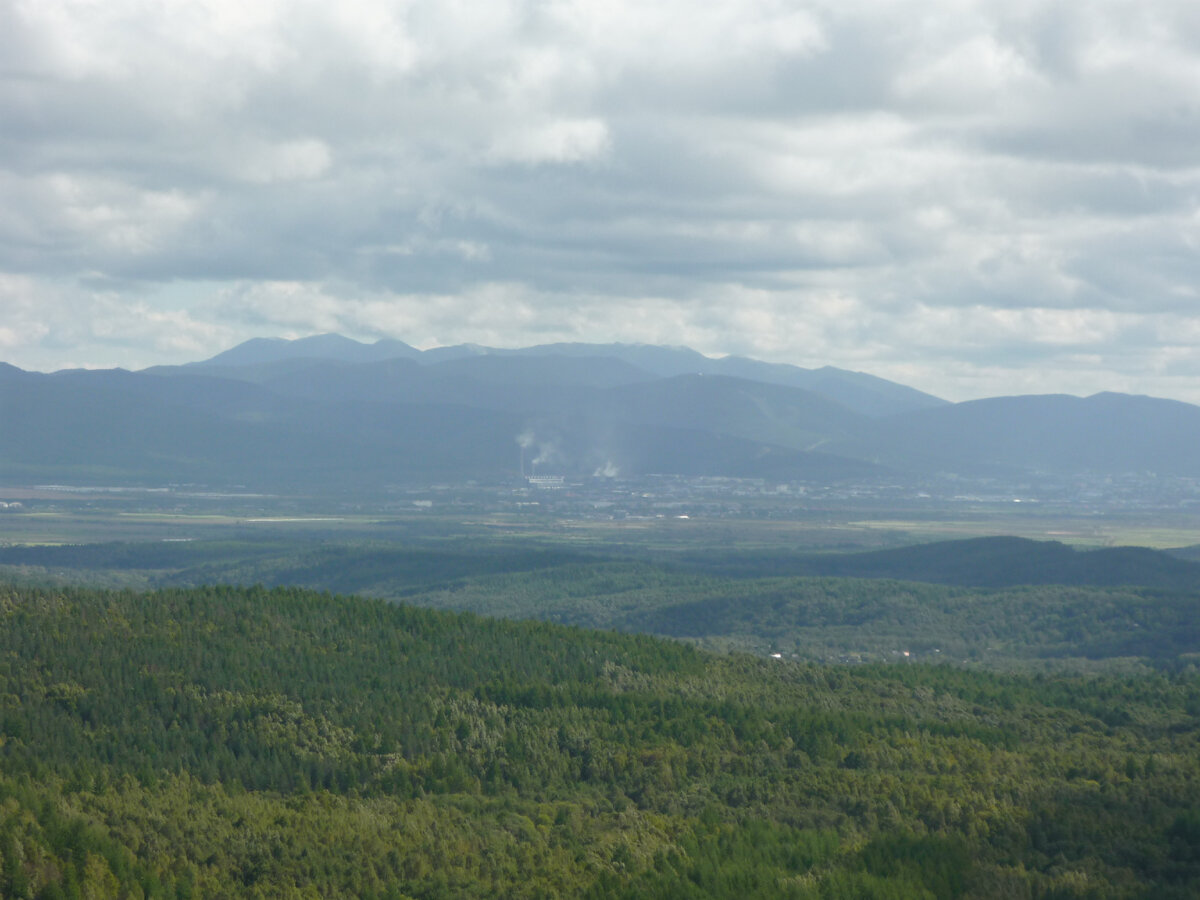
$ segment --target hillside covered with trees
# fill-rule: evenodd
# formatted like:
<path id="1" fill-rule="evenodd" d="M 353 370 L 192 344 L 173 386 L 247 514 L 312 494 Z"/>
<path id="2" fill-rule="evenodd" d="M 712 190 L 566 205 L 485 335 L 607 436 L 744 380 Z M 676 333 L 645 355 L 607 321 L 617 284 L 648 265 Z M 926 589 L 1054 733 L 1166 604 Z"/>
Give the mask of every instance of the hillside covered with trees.
<path id="1" fill-rule="evenodd" d="M 1158 667 L 1187 667 L 1200 656 L 1200 565 L 1146 549 L 1117 547 L 1081 553 L 1061 544 L 1005 538 L 939 542 L 879 552 L 818 554 L 775 551 L 652 552 L 629 547 L 622 553 L 563 544 L 436 538 L 422 542 L 244 541 L 146 542 L 0 548 L 0 578 L 146 588 L 230 584 L 304 587 L 341 594 L 357 594 L 447 610 L 669 636 L 712 648 L 781 653 L 798 659 L 876 661 L 904 656 L 956 660 L 1007 668 L 1076 660 L 1099 661 L 1135 658 Z"/>
<path id="2" fill-rule="evenodd" d="M 1093 677 L 1002 675 L 925 665 L 832 667 L 704 653 L 675 642 L 533 622 L 512 622 L 290 589 L 214 587 L 146 593 L 0 587 L 0 895 L 7 897 L 495 897 L 1195 897 L 1200 888 L 1200 680 L 1194 672 Z"/>

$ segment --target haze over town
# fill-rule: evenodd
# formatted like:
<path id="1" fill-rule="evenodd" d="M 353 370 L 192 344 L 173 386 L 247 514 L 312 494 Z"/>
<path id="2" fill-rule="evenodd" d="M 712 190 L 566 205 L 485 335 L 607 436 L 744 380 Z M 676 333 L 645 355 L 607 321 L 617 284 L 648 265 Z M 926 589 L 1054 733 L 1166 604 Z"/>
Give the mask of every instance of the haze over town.
<path id="1" fill-rule="evenodd" d="M 953 400 L 1016 393 L 1126 391 L 1200 402 L 1200 317 L 1196 303 L 1200 232 L 1200 11 L 1189 2 L 854 2 L 554 3 L 208 2 L 178 5 L 20 1 L 0 6 L 0 359 L 26 369 L 166 365 L 208 357 L 252 336 L 339 332 L 365 341 L 390 336 L 422 348 L 465 342 L 511 347 L 563 340 L 687 345 L 705 353 L 865 371 Z"/>

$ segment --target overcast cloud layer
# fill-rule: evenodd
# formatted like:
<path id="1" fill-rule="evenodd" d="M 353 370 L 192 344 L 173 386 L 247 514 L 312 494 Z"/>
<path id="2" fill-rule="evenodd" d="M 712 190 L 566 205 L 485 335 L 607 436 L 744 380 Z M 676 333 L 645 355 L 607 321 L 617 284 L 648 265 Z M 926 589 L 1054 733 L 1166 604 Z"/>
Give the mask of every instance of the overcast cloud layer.
<path id="1" fill-rule="evenodd" d="M 251 336 L 339 332 L 365 340 L 388 335 L 422 347 L 468 341 L 507 347 L 558 340 L 665 342 L 810 366 L 829 364 L 872 372 L 954 399 L 1009 393 L 1129 391 L 1200 401 L 1200 11 L 1194 0 L 1007 1 L 632 2 L 199 0 L 166 4 L 115 0 L 0 0 L 0 358 L 25 368 L 146 365 L 203 358 Z"/>

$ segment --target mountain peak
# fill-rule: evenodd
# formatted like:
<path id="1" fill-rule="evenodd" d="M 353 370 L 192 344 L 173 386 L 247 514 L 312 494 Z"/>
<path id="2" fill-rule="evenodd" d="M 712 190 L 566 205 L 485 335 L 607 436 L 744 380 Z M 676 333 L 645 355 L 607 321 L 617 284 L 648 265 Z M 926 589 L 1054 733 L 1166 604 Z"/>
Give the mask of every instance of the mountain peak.
<path id="1" fill-rule="evenodd" d="M 351 363 L 369 362 L 420 355 L 420 351 L 401 341 L 389 338 L 381 339 L 370 345 L 335 333 L 327 333 L 290 340 L 276 337 L 261 337 L 248 340 L 207 360 L 191 365 L 204 366 L 242 366 L 267 364 L 292 359 L 314 358 Z"/>

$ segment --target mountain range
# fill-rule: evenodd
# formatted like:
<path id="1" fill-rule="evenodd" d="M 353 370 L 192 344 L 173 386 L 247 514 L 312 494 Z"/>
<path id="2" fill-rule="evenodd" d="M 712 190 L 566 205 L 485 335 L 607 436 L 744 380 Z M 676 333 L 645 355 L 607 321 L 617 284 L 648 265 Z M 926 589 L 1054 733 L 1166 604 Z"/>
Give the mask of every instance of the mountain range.
<path id="1" fill-rule="evenodd" d="M 1200 407 L 1174 401 L 1118 394 L 1017 396 L 953 403 L 884 379 L 831 367 L 809 369 L 736 357 L 712 359 L 687 348 L 631 344 L 550 344 L 515 350 L 463 345 L 422 351 L 394 339 L 365 344 L 337 335 L 322 335 L 298 340 L 254 339 L 201 362 L 142 370 L 67 370 L 43 375 L 0 363 L 0 481 L 173 482 L 331 488 L 436 480 L 495 480 L 535 473 L 573 476 L 665 474 L 730 476 L 818 482 L 945 473 L 966 476 L 1135 472 L 1200 477 Z"/>

